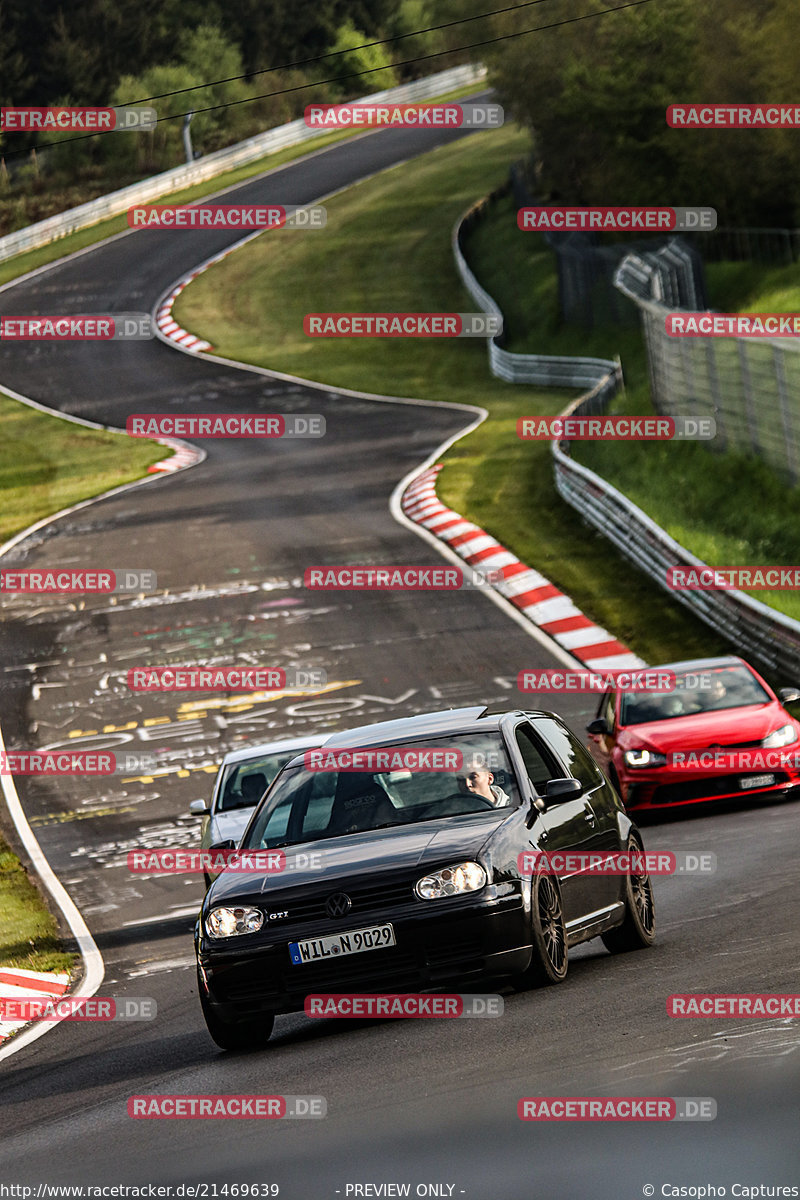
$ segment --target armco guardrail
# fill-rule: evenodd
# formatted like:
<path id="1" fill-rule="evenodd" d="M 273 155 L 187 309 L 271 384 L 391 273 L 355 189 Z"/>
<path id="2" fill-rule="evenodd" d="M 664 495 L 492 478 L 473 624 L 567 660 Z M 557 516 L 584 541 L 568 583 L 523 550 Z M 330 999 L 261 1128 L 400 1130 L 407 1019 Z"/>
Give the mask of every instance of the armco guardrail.
<path id="1" fill-rule="evenodd" d="M 708 565 L 674 540 L 639 508 L 600 476 L 573 460 L 563 442 L 553 444 L 556 485 L 560 494 L 588 523 L 601 532 L 628 558 L 666 590 L 667 569 L 672 566 L 704 567 Z M 800 680 L 800 623 L 739 591 L 669 591 L 669 594 L 718 632 L 727 637 L 743 652 L 765 667 L 781 674 L 789 673 Z M 586 411 L 579 400 L 569 409 L 580 414 Z"/>
<path id="2" fill-rule="evenodd" d="M 511 353 L 502 347 L 503 335 L 498 335 L 489 341 L 489 359 L 492 374 L 509 382 L 547 387 L 572 387 L 611 388 L 610 395 L 617 391 L 621 381 L 619 364 L 607 359 Z M 457 269 L 467 291 L 484 312 L 503 317 L 500 308 L 491 296 L 482 288 L 467 264 L 462 248 L 463 238 L 485 214 L 490 202 L 509 191 L 506 184 L 475 204 L 457 221 L 452 234 L 452 249 Z"/>
<path id="3" fill-rule="evenodd" d="M 673 539 L 630 500 L 600 476 L 571 458 L 567 439 L 551 443 L 557 492 L 591 525 L 606 536 L 616 548 L 677 600 L 765 668 L 784 674 L 788 672 L 800 682 L 800 623 L 739 591 L 674 591 L 667 588 L 667 569 L 671 566 L 706 567 L 705 563 Z M 513 354 L 502 349 L 494 338 L 489 349 L 492 373 L 508 380 L 546 386 L 581 386 L 594 380 L 592 390 L 568 404 L 562 415 L 600 415 L 622 383 L 620 364 L 604 360 Z M 506 189 L 502 188 L 472 207 L 454 229 L 453 248 L 457 269 L 468 292 L 484 311 L 502 316 L 498 303 L 479 285 L 468 266 L 462 252 L 462 237 L 485 213 L 489 203 Z"/>
<path id="4" fill-rule="evenodd" d="M 105 219 L 124 213 L 131 205 L 145 203 L 212 178 L 233 168 L 245 165 L 267 155 L 320 137 L 320 130 L 307 127 L 303 119 L 298 119 L 186 164 L 166 171 L 0 238 L 0 261 L 4 261 L 19 253 L 42 246 Z M 351 103 L 418 102 L 484 81 L 487 72 L 484 66 L 469 64 L 454 68 L 393 88 L 372 94 Z"/>
<path id="5" fill-rule="evenodd" d="M 800 480 L 800 346 L 795 338 L 729 337 L 673 337 L 666 333 L 665 320 L 669 312 L 688 307 L 668 284 L 673 271 L 652 271 L 639 255 L 630 255 L 619 265 L 615 285 L 638 306 L 647 352 L 653 404 L 660 415 L 712 416 L 716 423 L 715 449 L 734 449 L 758 456 L 790 483 Z"/>

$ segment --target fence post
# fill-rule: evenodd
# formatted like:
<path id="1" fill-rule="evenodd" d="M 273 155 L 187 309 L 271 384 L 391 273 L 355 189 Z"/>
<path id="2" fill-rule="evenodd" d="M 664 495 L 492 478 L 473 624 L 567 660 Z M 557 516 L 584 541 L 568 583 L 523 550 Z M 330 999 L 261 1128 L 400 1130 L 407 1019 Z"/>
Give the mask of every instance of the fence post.
<path id="1" fill-rule="evenodd" d="M 754 401 L 749 364 L 747 355 L 748 343 L 743 339 L 736 338 L 736 342 L 741 376 L 746 418 L 751 450 L 756 454 L 760 447 L 758 428 L 754 406 Z"/>
<path id="2" fill-rule="evenodd" d="M 799 475 L 798 466 L 798 451 L 789 398 L 789 392 L 787 382 L 785 352 L 781 346 L 773 345 L 773 357 L 777 386 L 778 401 L 783 429 L 784 441 L 786 449 L 786 463 L 792 483 L 797 484 Z"/>

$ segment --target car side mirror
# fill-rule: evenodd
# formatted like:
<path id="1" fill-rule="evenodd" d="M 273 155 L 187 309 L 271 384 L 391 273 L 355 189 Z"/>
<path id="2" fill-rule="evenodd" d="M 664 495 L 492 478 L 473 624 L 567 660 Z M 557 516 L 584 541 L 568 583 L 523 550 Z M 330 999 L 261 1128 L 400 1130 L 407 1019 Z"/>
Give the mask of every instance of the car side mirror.
<path id="1" fill-rule="evenodd" d="M 599 717 L 589 722 L 586 727 L 586 731 L 591 735 L 608 735 L 610 731 L 605 718 Z"/>
<path id="2" fill-rule="evenodd" d="M 210 846 L 210 850 L 212 851 L 231 850 L 236 848 L 236 842 L 232 839 L 227 839 L 222 841 L 215 843 Z"/>
<path id="3" fill-rule="evenodd" d="M 195 799 L 189 803 L 189 811 L 194 814 L 201 815 L 209 811 L 207 803 L 205 799 Z"/>
<path id="4" fill-rule="evenodd" d="M 794 703 L 800 701 L 800 689 L 793 687 L 780 688 L 778 694 L 779 698 L 785 703 Z"/>
<path id="5" fill-rule="evenodd" d="M 544 795 L 546 801 L 559 801 L 578 797 L 584 793 L 584 786 L 579 780 L 572 777 L 551 779 L 547 782 Z"/>
<path id="6" fill-rule="evenodd" d="M 580 781 L 572 777 L 551 779 L 546 784 L 543 796 L 538 796 L 530 800 L 530 807 L 525 823 L 528 829 L 532 828 L 538 816 L 546 812 L 549 806 L 582 795 L 585 789 Z"/>

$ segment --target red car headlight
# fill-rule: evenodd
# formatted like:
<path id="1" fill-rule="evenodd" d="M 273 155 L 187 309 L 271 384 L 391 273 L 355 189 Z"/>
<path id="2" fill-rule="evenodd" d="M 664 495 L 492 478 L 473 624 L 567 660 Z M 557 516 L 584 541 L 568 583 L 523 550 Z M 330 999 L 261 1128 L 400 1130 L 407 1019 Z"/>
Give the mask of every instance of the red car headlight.
<path id="1" fill-rule="evenodd" d="M 797 731 L 792 724 L 788 723 L 773 731 L 762 740 L 761 745 L 766 748 L 777 748 L 792 744 L 798 739 Z"/>
<path id="2" fill-rule="evenodd" d="M 666 766 L 667 762 L 667 758 L 665 754 L 645 749 L 628 750 L 624 754 L 624 760 L 627 767 L 634 768 L 654 768 Z"/>

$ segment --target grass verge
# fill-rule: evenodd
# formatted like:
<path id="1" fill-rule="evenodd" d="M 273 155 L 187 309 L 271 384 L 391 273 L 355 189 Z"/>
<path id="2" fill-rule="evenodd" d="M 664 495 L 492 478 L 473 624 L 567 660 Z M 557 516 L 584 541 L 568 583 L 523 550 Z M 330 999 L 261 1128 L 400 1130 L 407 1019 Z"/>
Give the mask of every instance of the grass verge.
<path id="1" fill-rule="evenodd" d="M 492 190 L 526 146 L 526 135 L 512 125 L 440 149 L 352 188 L 328 202 L 329 221 L 323 238 L 281 230 L 249 243 L 247 255 L 232 255 L 199 277 L 180 296 L 175 311 L 177 321 L 210 341 L 221 355 L 339 386 L 400 396 L 468 402 L 486 407 L 491 417 L 447 454 L 438 492 L 443 501 L 482 526 L 570 594 L 582 609 L 651 662 L 723 651 L 725 644 L 612 550 L 604 538 L 588 529 L 555 492 L 549 445 L 521 442 L 515 434 L 518 416 L 559 412 L 574 393 L 510 385 L 491 377 L 483 340 L 432 341 L 409 339 L 309 339 L 302 332 L 303 315 L 319 311 L 469 311 L 474 308 L 455 271 L 449 238 L 454 221 L 474 200 Z M 537 319 L 555 350 L 554 268 L 536 235 L 519 234 L 527 240 L 523 252 L 541 258 L 537 265 L 526 258 L 525 279 L 536 281 Z M 579 333 L 569 333 L 562 353 L 625 354 L 639 336 L 635 329 L 618 337 L 597 335 L 593 346 Z M 491 264 L 480 280 L 497 296 L 506 273 L 517 279 L 503 253 L 486 242 L 483 258 Z M 521 304 L 509 320 L 521 330 L 525 323 Z M 538 329 L 530 335 L 537 350 Z"/>
<path id="2" fill-rule="evenodd" d="M 71 972 L 77 962 L 77 955 L 64 951 L 55 920 L 44 904 L 42 896 L 4 840 L 0 836 L 0 966 L 47 972 Z"/>
<path id="3" fill-rule="evenodd" d="M 90 429 L 40 412 L 0 392 L 0 422 L 4 431 L 0 444 L 0 495 L 3 501 L 0 513 L 0 544 L 26 527 L 66 507 L 142 477 L 150 465 L 169 455 L 169 451 L 155 442 L 129 438 L 123 434 Z"/>

